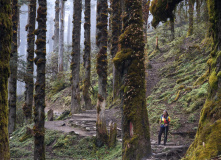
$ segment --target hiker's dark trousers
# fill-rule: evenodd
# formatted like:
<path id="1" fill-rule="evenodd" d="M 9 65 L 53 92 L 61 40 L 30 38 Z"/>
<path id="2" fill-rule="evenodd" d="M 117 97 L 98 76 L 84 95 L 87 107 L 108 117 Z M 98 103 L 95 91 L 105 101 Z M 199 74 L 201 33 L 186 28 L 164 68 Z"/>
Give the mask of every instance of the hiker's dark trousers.
<path id="1" fill-rule="evenodd" d="M 169 128 L 169 126 L 166 126 L 166 127 L 163 125 L 161 125 L 158 137 L 158 144 L 160 144 L 161 140 L 162 133 L 164 133 L 164 145 L 166 145 L 168 132 Z"/>

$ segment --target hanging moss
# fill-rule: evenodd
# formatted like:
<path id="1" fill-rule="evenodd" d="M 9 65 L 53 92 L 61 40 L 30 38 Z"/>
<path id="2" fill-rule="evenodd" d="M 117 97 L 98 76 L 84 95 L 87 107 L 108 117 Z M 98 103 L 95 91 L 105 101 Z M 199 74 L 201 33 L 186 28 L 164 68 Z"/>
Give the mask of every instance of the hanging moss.
<path id="1" fill-rule="evenodd" d="M 163 21 L 161 22 L 166 22 L 168 18 L 174 19 L 172 18 L 174 18 L 174 14 L 173 12 L 176 7 L 177 4 L 183 0 L 154 0 L 152 1 L 151 2 L 150 11 L 153 15 L 152 26 L 156 28 L 156 27 L 159 23 L 159 22 Z"/>

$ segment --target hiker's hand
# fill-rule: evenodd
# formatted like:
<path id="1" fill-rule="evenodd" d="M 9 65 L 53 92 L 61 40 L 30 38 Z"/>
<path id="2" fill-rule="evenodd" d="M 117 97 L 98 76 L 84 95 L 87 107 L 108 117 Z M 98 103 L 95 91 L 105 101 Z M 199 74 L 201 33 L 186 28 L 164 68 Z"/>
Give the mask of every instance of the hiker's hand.
<path id="1" fill-rule="evenodd" d="M 168 124 L 165 124 L 165 126 L 168 126 Z"/>

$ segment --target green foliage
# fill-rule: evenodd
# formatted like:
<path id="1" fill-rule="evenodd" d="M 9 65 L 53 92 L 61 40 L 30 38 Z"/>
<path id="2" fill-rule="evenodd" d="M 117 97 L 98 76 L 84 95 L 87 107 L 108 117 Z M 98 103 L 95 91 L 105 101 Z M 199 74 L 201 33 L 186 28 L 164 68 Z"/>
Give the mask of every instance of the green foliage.
<path id="1" fill-rule="evenodd" d="M 70 134 L 66 134 L 61 132 L 49 130 L 46 130 L 45 135 L 46 154 L 46 158 L 58 160 L 59 159 L 85 159 L 90 160 L 97 159 L 114 160 L 112 159 L 120 160 L 121 158 L 121 153 L 122 147 L 121 143 L 117 143 L 116 147 L 110 149 L 106 146 L 100 147 L 102 148 L 97 148 L 94 144 L 94 138 L 90 137 L 85 138 L 79 137 L 75 135 Z M 18 129 L 14 132 L 13 133 L 10 140 L 10 144 L 11 158 L 28 159 L 26 160 L 33 159 L 33 143 L 34 139 L 32 138 L 26 139 L 25 141 L 21 142 L 18 140 L 25 134 L 26 130 L 26 126 L 23 127 Z M 47 148 L 52 148 L 52 150 L 48 150 Z M 30 127 L 34 125 L 29 126 Z"/>

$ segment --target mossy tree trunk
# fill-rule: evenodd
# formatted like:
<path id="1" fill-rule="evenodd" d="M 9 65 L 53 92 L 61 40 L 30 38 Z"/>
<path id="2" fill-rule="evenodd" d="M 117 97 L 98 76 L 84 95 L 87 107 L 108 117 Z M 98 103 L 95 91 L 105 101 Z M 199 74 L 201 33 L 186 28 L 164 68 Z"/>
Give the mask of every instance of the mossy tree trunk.
<path id="1" fill-rule="evenodd" d="M 122 89 L 124 93 L 123 98 L 123 134 L 123 146 L 122 157 L 126 160 L 131 159 L 135 159 L 139 160 L 143 158 L 149 157 L 151 154 L 151 149 L 149 127 L 148 116 L 146 107 L 145 92 L 145 78 L 144 55 L 144 50 L 143 27 L 142 8 L 141 1 L 133 0 L 125 0 L 125 9 L 126 13 L 123 19 L 123 29 L 124 33 L 120 37 L 121 50 L 117 54 L 114 59 L 114 63 L 117 69 L 122 73 L 123 79 L 123 85 Z"/>
<path id="2" fill-rule="evenodd" d="M 36 0 L 31 0 L 29 6 L 29 15 L 28 24 L 26 27 L 27 32 L 28 30 L 27 41 L 28 46 L 27 53 L 28 51 L 27 62 L 27 76 L 25 81 L 26 85 L 25 98 L 25 103 L 23 107 L 23 111 L 26 119 L 26 123 L 27 123 L 31 122 L 32 116 L 33 97 L 34 84 L 33 77 L 33 73 L 34 65 L 33 67 L 34 56 L 35 38 L 34 32 L 35 28 L 36 10 Z"/>
<path id="3" fill-rule="evenodd" d="M 92 109 L 91 100 L 89 93 L 89 89 L 91 85 L 90 81 L 91 77 L 91 40 L 90 36 L 91 32 L 91 21 L 90 23 L 91 18 L 90 13 L 91 15 L 91 6 L 90 1 L 92 0 L 85 0 L 85 18 L 84 31 L 85 29 L 84 35 L 85 39 L 84 44 L 85 44 L 84 55 L 84 63 L 85 73 L 84 84 L 83 91 L 84 107 L 86 109 Z"/>
<path id="4" fill-rule="evenodd" d="M 108 135 L 106 127 L 105 112 L 106 102 L 107 92 L 106 94 L 107 78 L 107 35 L 108 37 L 107 26 L 108 21 L 107 18 L 107 11 L 108 7 L 107 0 L 97 0 L 97 33 L 96 42 L 98 50 L 97 59 L 97 64 L 98 84 L 98 92 L 97 109 L 97 113 L 96 132 L 97 144 L 98 146 L 102 146 L 104 144 L 108 144 Z"/>
<path id="5" fill-rule="evenodd" d="M 80 70 L 80 44 L 81 26 L 81 20 L 82 4 L 82 0 L 77 0 L 79 1 L 74 1 L 74 6 L 73 25 L 73 34 L 72 48 L 73 48 L 71 56 L 72 56 L 72 61 L 71 65 L 72 75 L 71 80 L 72 88 L 71 107 L 71 112 L 72 114 L 79 113 L 81 109 L 80 104 L 80 88 L 79 84 Z"/>
<path id="6" fill-rule="evenodd" d="M 119 0 L 112 0 L 111 4 L 112 12 L 112 24 L 111 22 L 112 30 L 112 43 L 111 52 L 112 58 L 114 58 L 118 50 L 119 38 L 119 37 L 121 33 L 122 26 L 121 15 L 121 4 Z M 120 73 L 116 69 L 114 65 L 113 66 L 113 99 L 119 98 L 120 78 Z"/>
<path id="7" fill-rule="evenodd" d="M 11 49 L 12 35 L 11 6 L 11 0 L 1 0 L 0 3 L 1 3 L 0 8 L 0 59 L 0 108 L 0 118 L 1 116 L 0 125 L 0 131 L 1 135 L 0 144 L 0 156 L 2 159 L 9 160 L 10 158 L 9 144 L 8 127 L 8 79 L 10 71 L 9 66 L 10 57 Z"/>
<path id="8" fill-rule="evenodd" d="M 38 29 L 34 32 L 37 36 L 37 38 L 36 42 L 37 48 L 35 52 L 36 54 L 35 63 L 37 66 L 37 76 L 35 86 L 35 94 L 34 98 L 35 102 L 34 111 L 34 121 L 35 123 L 33 128 L 34 134 L 34 159 L 37 160 L 44 160 L 45 158 L 45 147 L 44 140 L 45 130 L 44 126 L 45 122 L 45 111 L 44 113 L 45 105 L 45 76 L 46 56 L 46 31 L 47 5 L 47 1 L 45 0 L 38 0 L 39 6 L 37 13 L 38 13 L 37 17 L 38 25 Z"/>
<path id="9" fill-rule="evenodd" d="M 58 72 L 62 72 L 63 70 L 63 60 L 64 44 L 64 0 L 60 0 L 60 5 L 61 3 L 60 7 L 61 5 L 60 12 L 60 23 L 61 21 L 60 30 L 59 45 L 59 54 L 58 58 L 59 56 L 58 61 Z"/>
<path id="10" fill-rule="evenodd" d="M 210 74 L 209 81 L 209 85 L 208 96 L 203 108 L 201 112 L 199 124 L 196 136 L 194 141 L 189 148 L 184 159 L 210 159 L 217 156 L 221 154 L 221 133 L 220 135 L 221 127 L 221 0 L 207 0 L 210 20 L 211 26 L 211 31 L 213 39 L 213 50 L 210 55 L 210 60 L 208 61 Z"/>
<path id="11" fill-rule="evenodd" d="M 15 130 L 16 124 L 16 111 L 17 89 L 17 63 L 18 59 L 17 46 L 17 33 L 18 17 L 18 13 L 17 15 L 18 9 L 18 0 L 12 0 L 12 14 L 13 32 L 12 42 L 11 51 L 10 68 L 9 85 L 9 127 L 8 125 L 9 133 L 11 133 Z"/>
<path id="12" fill-rule="evenodd" d="M 191 36 L 193 33 L 193 22 L 194 8 L 194 0 L 189 0 L 188 5 L 189 3 L 189 8 L 188 13 L 189 11 L 189 27 L 188 31 L 187 36 Z"/>

